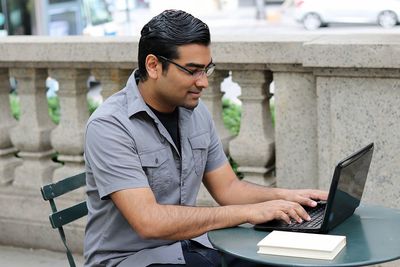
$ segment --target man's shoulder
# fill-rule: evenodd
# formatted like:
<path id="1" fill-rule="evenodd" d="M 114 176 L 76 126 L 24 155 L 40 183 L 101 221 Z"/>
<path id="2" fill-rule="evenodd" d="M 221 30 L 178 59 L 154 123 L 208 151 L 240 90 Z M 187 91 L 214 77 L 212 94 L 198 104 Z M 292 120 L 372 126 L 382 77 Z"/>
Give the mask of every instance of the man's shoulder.
<path id="1" fill-rule="evenodd" d="M 126 105 L 126 92 L 125 88 L 107 98 L 104 102 L 100 104 L 92 114 L 89 119 L 89 121 L 95 120 L 95 119 L 99 118 L 103 118 L 116 116 L 120 116 L 125 113 L 127 108 Z"/>
<path id="2" fill-rule="evenodd" d="M 196 120 L 202 120 L 206 122 L 208 121 L 212 121 L 212 117 L 207 107 L 204 103 L 204 102 L 200 100 L 197 106 L 193 111 L 193 118 Z"/>
<path id="3" fill-rule="evenodd" d="M 88 120 L 87 125 L 91 124 L 91 122 L 96 121 L 113 121 L 117 120 L 122 117 L 127 116 L 126 98 L 126 94 L 123 89 L 115 94 L 106 99 L 91 115 Z"/>

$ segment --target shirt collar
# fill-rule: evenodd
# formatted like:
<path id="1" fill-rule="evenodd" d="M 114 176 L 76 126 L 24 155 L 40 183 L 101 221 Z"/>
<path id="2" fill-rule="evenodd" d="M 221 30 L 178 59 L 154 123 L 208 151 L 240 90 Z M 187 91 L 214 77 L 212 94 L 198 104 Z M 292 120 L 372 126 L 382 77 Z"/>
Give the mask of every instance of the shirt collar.
<path id="1" fill-rule="evenodd" d="M 139 79 L 138 74 L 138 69 L 135 69 L 128 79 L 127 84 L 125 89 L 126 91 L 127 102 L 128 116 L 130 117 L 140 112 L 147 112 L 154 120 L 154 115 L 153 113 L 148 107 L 143 99 L 142 95 L 140 93 L 138 86 Z"/>

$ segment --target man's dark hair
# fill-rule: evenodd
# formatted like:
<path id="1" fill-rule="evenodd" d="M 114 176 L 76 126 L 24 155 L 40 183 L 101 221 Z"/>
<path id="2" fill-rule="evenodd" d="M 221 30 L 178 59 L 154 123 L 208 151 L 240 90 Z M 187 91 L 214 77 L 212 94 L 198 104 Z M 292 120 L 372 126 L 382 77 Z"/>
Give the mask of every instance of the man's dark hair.
<path id="1" fill-rule="evenodd" d="M 153 18 L 145 25 L 141 31 L 141 37 L 139 43 L 138 59 L 139 71 L 139 76 L 141 81 L 145 81 L 148 76 L 145 65 L 145 62 L 147 55 L 152 54 L 156 56 L 162 56 L 169 59 L 176 59 L 179 57 L 178 52 L 178 46 L 189 44 L 199 44 L 207 46 L 210 44 L 210 34 L 208 26 L 204 22 L 185 12 L 180 10 L 166 10 Z M 168 70 L 168 62 L 162 61 L 163 72 Z"/>

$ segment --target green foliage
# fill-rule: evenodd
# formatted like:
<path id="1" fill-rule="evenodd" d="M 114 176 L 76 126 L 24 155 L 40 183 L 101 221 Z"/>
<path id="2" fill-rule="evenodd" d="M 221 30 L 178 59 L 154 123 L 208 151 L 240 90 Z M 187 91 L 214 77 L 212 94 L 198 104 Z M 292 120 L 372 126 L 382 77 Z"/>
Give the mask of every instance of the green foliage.
<path id="1" fill-rule="evenodd" d="M 271 98 L 269 104 L 270 102 L 270 108 L 271 116 L 273 127 L 275 126 L 275 105 L 274 98 Z"/>
<path id="2" fill-rule="evenodd" d="M 237 135 L 239 133 L 241 116 L 241 106 L 228 99 L 223 99 L 222 103 L 223 105 L 223 121 L 225 126 L 233 135 Z"/>
<path id="3" fill-rule="evenodd" d="M 225 126 L 229 131 L 231 134 L 236 135 L 239 133 L 241 116 L 241 106 L 235 103 L 228 99 L 223 99 L 222 103 L 223 113 L 223 121 Z M 229 156 L 228 158 L 231 166 L 235 173 L 239 178 L 243 178 L 243 174 L 239 172 L 238 173 L 237 167 L 238 169 L 238 164 Z"/>
<path id="4" fill-rule="evenodd" d="M 12 116 L 17 120 L 19 120 L 20 114 L 20 110 L 19 99 L 16 93 L 10 93 L 9 95 L 11 111 L 12 112 Z"/>
<path id="5" fill-rule="evenodd" d="M 59 124 L 60 118 L 60 107 L 59 98 L 57 97 L 51 97 L 47 99 L 48 101 L 48 109 L 49 115 L 51 119 L 55 124 Z"/>
<path id="6" fill-rule="evenodd" d="M 89 115 L 91 115 L 97 108 L 100 104 L 99 103 L 94 101 L 90 99 L 88 101 L 88 107 Z"/>
<path id="7" fill-rule="evenodd" d="M 57 96 L 55 97 L 51 97 L 47 99 L 48 103 L 48 109 L 49 115 L 51 119 L 55 124 L 59 124 L 60 120 L 60 102 L 58 97 Z M 9 95 L 10 99 L 10 103 L 12 115 L 16 120 L 19 120 L 21 112 L 20 109 L 20 104 L 18 95 L 16 93 L 12 93 Z M 99 105 L 97 102 L 90 100 L 88 102 L 88 108 L 89 114 L 92 114 L 94 111 Z"/>

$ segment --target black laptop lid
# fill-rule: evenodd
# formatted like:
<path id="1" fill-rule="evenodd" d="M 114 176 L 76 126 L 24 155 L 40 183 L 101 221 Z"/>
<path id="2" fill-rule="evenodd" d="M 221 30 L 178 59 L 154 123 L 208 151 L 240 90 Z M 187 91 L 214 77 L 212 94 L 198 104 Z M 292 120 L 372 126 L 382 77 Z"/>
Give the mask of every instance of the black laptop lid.
<path id="1" fill-rule="evenodd" d="M 334 175 L 329 194 L 328 204 L 326 208 L 325 216 L 330 218 L 325 218 L 322 227 L 322 232 L 325 232 L 333 228 L 342 222 L 354 213 L 355 209 L 359 206 L 364 189 L 372 157 L 374 146 L 373 142 L 365 147 L 338 163 L 335 169 Z"/>
<path id="2" fill-rule="evenodd" d="M 331 182 L 328 199 L 325 206 L 322 206 L 324 212 L 322 225 L 319 227 L 311 227 L 307 226 L 293 227 L 286 224 L 279 220 L 273 220 L 265 223 L 254 225 L 255 229 L 268 231 L 277 230 L 295 231 L 321 233 L 325 233 L 332 229 L 349 217 L 354 213 L 355 209 L 359 206 L 364 189 L 372 157 L 374 146 L 373 142 L 353 154 L 342 160 L 336 165 Z"/>

